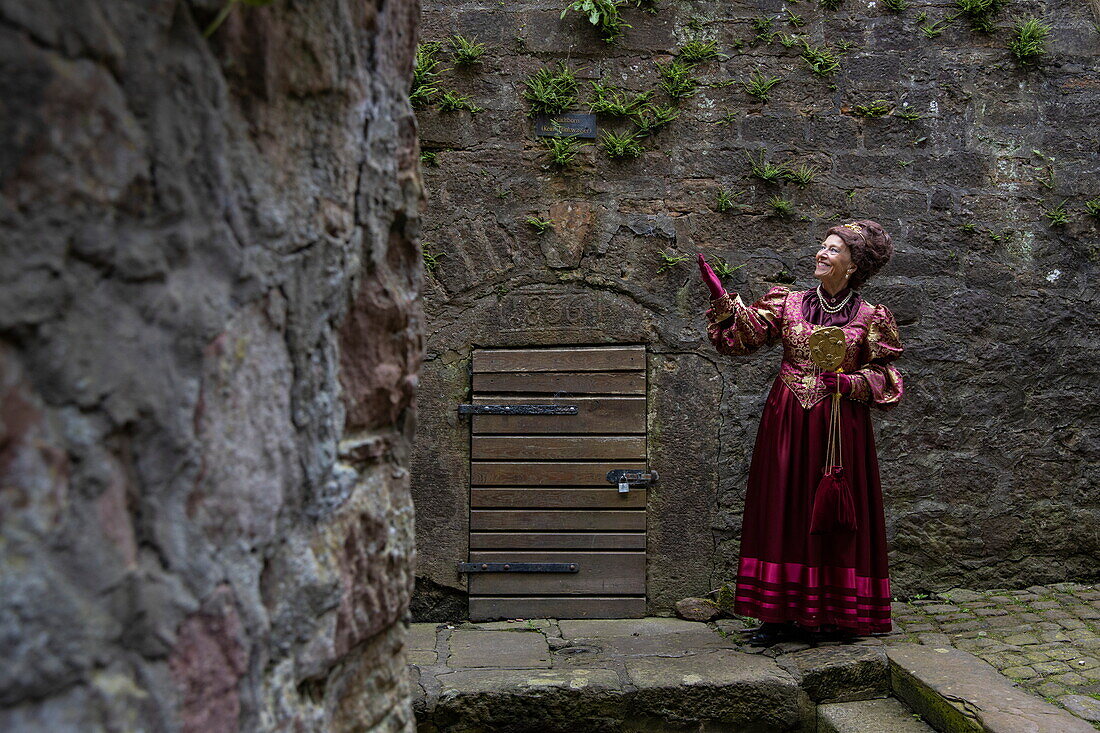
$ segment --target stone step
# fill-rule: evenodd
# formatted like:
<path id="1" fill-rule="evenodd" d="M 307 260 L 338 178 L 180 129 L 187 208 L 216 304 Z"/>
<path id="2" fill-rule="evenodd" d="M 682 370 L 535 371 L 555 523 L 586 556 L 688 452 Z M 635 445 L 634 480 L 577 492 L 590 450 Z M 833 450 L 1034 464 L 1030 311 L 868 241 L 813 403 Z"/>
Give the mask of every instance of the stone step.
<path id="1" fill-rule="evenodd" d="M 887 646 L 893 694 L 900 698 L 938 730 L 955 732 L 1024 733 L 1095 733 L 1095 729 L 1088 723 L 1022 689 L 982 659 L 958 649 L 914 644 L 893 644 Z"/>
<path id="2" fill-rule="evenodd" d="M 931 727 L 901 701 L 893 697 L 840 703 L 824 704 L 817 706 L 817 733 L 934 733 L 935 729 Z"/>

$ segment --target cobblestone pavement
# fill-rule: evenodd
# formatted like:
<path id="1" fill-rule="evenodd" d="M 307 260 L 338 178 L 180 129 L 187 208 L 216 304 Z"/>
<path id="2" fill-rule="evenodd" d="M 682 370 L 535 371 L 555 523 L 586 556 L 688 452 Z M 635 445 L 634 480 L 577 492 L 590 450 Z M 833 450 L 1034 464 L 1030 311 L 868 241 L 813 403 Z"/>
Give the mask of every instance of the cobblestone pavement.
<path id="1" fill-rule="evenodd" d="M 1028 690 L 1088 721 L 1100 731 L 1100 584 L 1088 585 L 1066 582 L 1017 590 L 999 589 L 977 591 L 958 588 L 924 598 L 916 596 L 906 601 L 893 603 L 894 633 L 880 637 L 884 642 L 907 641 L 930 645 L 950 645 L 980 657 Z"/>

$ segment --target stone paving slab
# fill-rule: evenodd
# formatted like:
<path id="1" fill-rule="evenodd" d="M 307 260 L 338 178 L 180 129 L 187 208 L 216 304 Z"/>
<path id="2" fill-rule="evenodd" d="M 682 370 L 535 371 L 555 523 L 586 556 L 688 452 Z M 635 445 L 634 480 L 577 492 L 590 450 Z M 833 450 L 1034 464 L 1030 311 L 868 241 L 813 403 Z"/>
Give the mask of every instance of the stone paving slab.
<path id="1" fill-rule="evenodd" d="M 627 675 L 636 691 L 632 697 L 632 712 L 670 726 L 697 724 L 702 721 L 729 726 L 736 730 L 752 729 L 767 730 L 812 730 L 816 714 L 814 704 L 795 678 L 768 657 L 725 649 L 680 657 L 648 657 L 632 658 L 625 661 Z"/>
<path id="2" fill-rule="evenodd" d="M 896 644 L 886 647 L 891 664 L 892 687 L 912 708 L 921 712 L 937 729 L 952 731 L 1053 733 L 1093 733 L 1092 726 L 1067 712 L 1044 701 L 1014 685 L 991 665 L 970 654 L 948 647 L 934 647 L 911 644 Z"/>
<path id="3" fill-rule="evenodd" d="M 450 653 L 446 663 L 453 669 L 468 668 L 497 668 L 518 669 L 547 668 L 551 666 L 547 637 L 536 631 L 525 632 L 468 630 L 453 630 L 448 641 Z"/>
<path id="4" fill-rule="evenodd" d="M 901 702 L 893 698 L 884 698 L 818 705 L 817 710 L 817 733 L 935 733 L 934 729 L 929 726 Z"/>
<path id="5" fill-rule="evenodd" d="M 845 645 L 806 649 L 777 658 L 778 662 L 787 669 L 792 670 L 801 681 L 801 685 L 815 702 L 840 702 L 888 696 L 891 692 L 886 652 L 882 646 Z"/>
<path id="6" fill-rule="evenodd" d="M 562 620 L 558 622 L 562 639 L 569 643 L 562 651 L 568 656 L 568 647 L 593 647 L 596 657 L 661 656 L 680 656 L 697 651 L 730 647 L 733 643 L 715 632 L 714 628 L 702 623 L 670 618 L 651 617 L 642 619 L 608 620 Z"/>
<path id="7" fill-rule="evenodd" d="M 1018 688 L 1057 706 L 1100 731 L 1100 615 L 1100 586 L 1066 583 L 1022 589 L 955 589 L 928 597 L 893 602 L 894 632 L 861 639 L 854 644 L 822 643 L 811 649 L 807 643 L 792 641 L 761 649 L 742 645 L 743 629 L 752 619 L 722 619 L 710 625 L 671 618 L 611 620 L 563 620 L 545 619 L 453 625 L 413 624 L 408 645 L 419 692 L 418 714 L 450 695 L 460 697 L 476 694 L 478 681 L 502 683 L 511 678 L 504 666 L 525 667 L 516 679 L 544 680 L 524 688 L 512 688 L 511 695 L 534 695 L 540 684 L 565 696 L 558 702 L 572 700 L 582 679 L 612 695 L 612 679 L 618 680 L 614 689 L 631 700 L 639 688 L 627 668 L 640 672 L 639 660 L 653 658 L 659 667 L 681 658 L 685 669 L 708 654 L 729 653 L 753 656 L 794 679 L 815 702 L 832 702 L 830 684 L 857 696 L 881 696 L 884 656 L 894 645 L 909 644 L 966 651 L 989 663 Z M 478 650 L 491 640 L 497 651 L 487 654 Z M 968 619 L 985 622 L 965 629 Z M 506 675 L 493 678 L 494 664 Z"/>
<path id="8" fill-rule="evenodd" d="M 1021 589 L 1001 589 L 979 590 L 957 588 L 926 598 L 913 598 L 908 601 L 895 601 L 892 605 L 896 633 L 884 640 L 888 643 L 914 643 L 963 649 L 986 661 L 1022 688 L 1086 720 L 1084 699 L 1093 700 L 1100 706 L 1100 610 L 1095 604 L 1100 600 L 1100 585 L 1068 582 Z M 952 629 L 945 613 L 928 612 L 930 608 L 949 604 L 986 622 L 988 626 L 972 629 Z M 1052 613 L 1066 616 L 1055 623 L 1049 620 Z M 1100 721 L 1090 720 L 1094 728 L 1100 730 Z"/>
<path id="9" fill-rule="evenodd" d="M 438 633 L 437 624 L 431 623 L 415 623 L 410 625 L 409 633 L 406 638 L 406 646 L 411 650 L 421 651 L 426 650 L 435 651 L 437 647 L 437 639 Z"/>

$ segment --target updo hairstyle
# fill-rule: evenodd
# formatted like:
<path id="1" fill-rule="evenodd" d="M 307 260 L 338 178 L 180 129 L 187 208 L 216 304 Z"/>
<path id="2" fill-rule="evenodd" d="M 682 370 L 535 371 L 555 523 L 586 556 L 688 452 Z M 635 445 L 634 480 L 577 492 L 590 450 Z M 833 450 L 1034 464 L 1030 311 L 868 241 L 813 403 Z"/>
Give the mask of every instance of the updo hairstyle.
<path id="1" fill-rule="evenodd" d="M 870 220 L 861 220 L 852 223 L 858 226 L 858 231 L 847 225 L 837 225 L 830 228 L 825 236 L 836 234 L 847 244 L 855 271 L 848 280 L 848 285 L 856 290 L 883 268 L 890 260 L 894 251 L 892 238 L 877 222 Z"/>

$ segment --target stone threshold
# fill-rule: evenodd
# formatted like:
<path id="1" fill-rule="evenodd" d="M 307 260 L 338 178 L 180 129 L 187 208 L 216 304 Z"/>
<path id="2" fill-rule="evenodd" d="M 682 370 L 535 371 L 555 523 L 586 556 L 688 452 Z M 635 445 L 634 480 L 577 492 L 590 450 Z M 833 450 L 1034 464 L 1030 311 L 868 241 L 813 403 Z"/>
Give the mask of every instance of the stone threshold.
<path id="1" fill-rule="evenodd" d="M 958 649 L 886 642 L 875 636 L 850 644 L 827 642 L 815 647 L 789 641 L 766 649 L 745 646 L 739 628 L 667 618 L 612 620 L 541 620 L 452 625 L 412 624 L 409 655 L 418 730 L 424 733 L 488 731 L 815 731 L 843 733 L 962 731 L 1094 733 L 1092 726 L 1020 688 L 981 659 Z"/>

